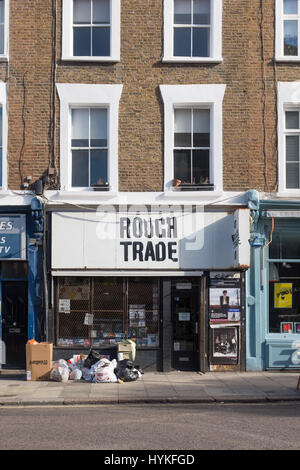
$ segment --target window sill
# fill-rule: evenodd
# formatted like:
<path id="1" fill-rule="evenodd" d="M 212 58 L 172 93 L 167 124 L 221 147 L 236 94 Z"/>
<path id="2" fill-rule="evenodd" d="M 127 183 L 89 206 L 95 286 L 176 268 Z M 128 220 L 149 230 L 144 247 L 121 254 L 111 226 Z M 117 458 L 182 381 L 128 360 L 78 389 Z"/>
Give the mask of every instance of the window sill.
<path id="1" fill-rule="evenodd" d="M 278 56 L 280 57 L 276 57 L 275 60 L 277 62 L 300 62 L 300 56 L 286 56 L 288 57 L 282 56 Z"/>
<path id="2" fill-rule="evenodd" d="M 92 190 L 84 190 L 80 191 L 76 190 L 65 190 L 51 191 L 51 198 L 59 200 L 60 199 L 71 199 L 78 198 L 83 200 L 87 199 L 91 199 L 108 198 L 115 197 L 118 193 L 115 191 L 96 191 Z"/>
<path id="3" fill-rule="evenodd" d="M 181 198 L 209 197 L 213 198 L 221 196 L 223 192 L 219 190 L 214 190 L 186 191 L 178 191 L 167 189 L 164 191 L 164 195 L 168 198 L 180 199 Z"/>
<path id="4" fill-rule="evenodd" d="M 8 56 L 6 55 L 0 55 L 0 62 L 8 62 Z"/>
<path id="5" fill-rule="evenodd" d="M 295 197 L 300 198 L 300 187 L 299 189 L 291 190 L 285 190 L 277 192 L 276 195 L 278 197 L 282 197 L 286 198 L 291 197 Z"/>
<path id="6" fill-rule="evenodd" d="M 62 61 L 71 62 L 106 62 L 115 63 L 120 62 L 120 57 L 111 57 L 113 56 L 107 57 L 109 56 L 101 57 L 81 56 L 62 56 Z"/>
<path id="7" fill-rule="evenodd" d="M 181 57 L 163 57 L 162 60 L 163 63 L 214 63 L 218 64 L 223 62 L 223 58 L 217 58 L 219 57 L 214 58 L 206 57 L 201 58 Z"/>

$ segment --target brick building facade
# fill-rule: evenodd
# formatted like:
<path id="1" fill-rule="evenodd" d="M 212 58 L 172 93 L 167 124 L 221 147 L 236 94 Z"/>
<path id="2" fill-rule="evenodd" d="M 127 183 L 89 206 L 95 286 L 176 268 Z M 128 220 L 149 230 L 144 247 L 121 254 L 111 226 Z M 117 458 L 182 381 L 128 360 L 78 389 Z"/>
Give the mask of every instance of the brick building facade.
<path id="1" fill-rule="evenodd" d="M 288 42 L 286 32 L 281 39 L 283 21 L 299 21 L 293 0 L 233 0 L 1 0 L 4 11 L 4 47 L 0 65 L 0 97 L 3 109 L 7 108 L 7 121 L 3 125 L 2 182 L 3 194 L 0 198 L 3 218 L 12 214 L 25 215 L 27 222 L 24 274 L 2 278 L 4 289 L 11 289 L 21 278 L 26 294 L 26 321 L 21 328 L 25 336 L 18 340 L 2 328 L 2 349 L 14 349 L 11 345 L 29 336 L 53 341 L 55 356 L 66 357 L 79 349 L 86 352 L 91 346 L 112 351 L 120 339 L 133 338 L 137 343 L 137 357 L 144 367 L 165 370 L 175 368 L 209 370 L 278 367 L 266 359 L 270 342 L 277 343 L 282 336 L 268 338 L 267 323 L 259 326 L 257 320 L 271 291 L 267 290 L 269 267 L 265 245 L 269 242 L 272 216 L 265 223 L 264 214 L 270 200 L 276 210 L 295 208 L 299 195 L 279 191 L 280 171 L 285 160 L 278 145 L 279 99 L 278 82 L 298 82 L 300 71 L 294 44 L 292 59 L 280 51 L 280 42 Z M 160 220 L 160 229 L 171 220 L 178 226 L 185 210 L 193 216 L 197 229 L 189 227 L 182 237 L 162 231 L 150 248 L 134 224 L 137 219 L 149 227 L 149 221 Z M 136 233 L 124 241 L 105 239 L 99 225 L 99 208 L 119 229 L 124 221 L 123 212 L 134 205 L 136 214 L 126 215 L 128 236 L 131 226 Z M 2 365 L 23 362 L 13 351 L 2 357 Z M 185 244 L 193 235 L 199 241 L 193 256 L 186 252 Z M 235 297 L 225 308 L 216 305 L 225 290 Z M 173 179 L 187 179 L 175 189 Z M 218 346 L 221 341 L 231 344 L 227 350 Z M 87 312 L 94 318 L 89 323 Z"/>

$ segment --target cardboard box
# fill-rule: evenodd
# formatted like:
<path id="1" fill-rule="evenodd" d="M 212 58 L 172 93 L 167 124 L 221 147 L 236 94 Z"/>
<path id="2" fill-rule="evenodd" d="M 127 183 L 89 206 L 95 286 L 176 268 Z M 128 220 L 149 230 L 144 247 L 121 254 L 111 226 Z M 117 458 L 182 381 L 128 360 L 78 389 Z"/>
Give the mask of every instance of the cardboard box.
<path id="1" fill-rule="evenodd" d="M 46 342 L 42 342 L 35 344 L 26 344 L 26 372 L 27 380 L 31 381 L 44 380 L 49 380 L 52 367 L 53 353 L 53 344 Z"/>
<path id="2" fill-rule="evenodd" d="M 123 359 L 125 359 L 132 360 L 133 356 L 132 351 L 132 344 L 130 343 L 122 343 L 122 342 L 118 344 L 118 352 L 123 354 Z"/>
<path id="3" fill-rule="evenodd" d="M 132 351 L 132 345 L 129 343 L 119 343 L 118 346 L 118 352 L 126 353 L 125 352 L 131 353 Z"/>

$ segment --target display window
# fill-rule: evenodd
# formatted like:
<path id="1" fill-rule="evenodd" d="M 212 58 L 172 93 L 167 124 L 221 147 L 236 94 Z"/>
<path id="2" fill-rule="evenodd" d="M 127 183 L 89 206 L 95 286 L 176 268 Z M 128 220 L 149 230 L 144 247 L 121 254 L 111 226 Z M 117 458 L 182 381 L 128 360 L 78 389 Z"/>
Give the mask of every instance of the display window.
<path id="1" fill-rule="evenodd" d="M 109 278 L 75 277 L 62 277 L 57 279 L 57 285 L 56 340 L 57 346 L 72 347 L 99 347 L 117 343 L 126 338 L 135 340 L 138 348 L 157 348 L 159 344 L 159 317 L 160 307 L 159 280 L 155 278 L 121 278 L 113 277 Z"/>
<path id="2" fill-rule="evenodd" d="M 281 333 L 285 334 L 300 333 L 299 327 L 300 317 L 300 249 L 299 228 L 284 221 L 275 220 L 275 229 L 272 234 L 272 240 L 269 247 L 268 271 L 269 275 L 269 333 Z"/>

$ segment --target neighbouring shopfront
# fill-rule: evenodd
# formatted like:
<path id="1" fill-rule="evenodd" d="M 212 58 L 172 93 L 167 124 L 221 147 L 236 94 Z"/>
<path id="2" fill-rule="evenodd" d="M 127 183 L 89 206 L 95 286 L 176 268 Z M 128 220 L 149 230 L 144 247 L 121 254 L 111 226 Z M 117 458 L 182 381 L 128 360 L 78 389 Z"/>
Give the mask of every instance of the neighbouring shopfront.
<path id="1" fill-rule="evenodd" d="M 257 218 L 252 235 L 252 254 L 251 269 L 248 273 L 247 312 L 247 369 L 252 370 L 277 369 L 300 369 L 300 209 L 296 202 L 286 201 L 274 201 L 262 200 L 257 203 L 256 214 Z"/>
<path id="2" fill-rule="evenodd" d="M 244 297 L 245 287 L 244 274 L 249 264 L 249 211 L 244 209 L 233 211 L 185 211 L 183 207 L 172 210 L 157 209 L 149 211 L 142 209 L 129 212 L 120 206 L 104 212 L 95 210 L 79 211 L 51 211 L 51 295 L 53 307 L 50 311 L 48 337 L 54 344 L 54 357 L 67 357 L 77 351 L 86 351 L 92 348 L 110 351 L 123 339 L 133 339 L 136 343 L 136 361 L 142 368 L 165 371 L 171 369 L 204 371 L 226 369 L 242 370 L 245 366 L 244 361 L 245 302 Z"/>
<path id="3" fill-rule="evenodd" d="M 25 364 L 25 345 L 28 337 L 38 336 L 39 332 L 38 315 L 39 304 L 37 300 L 38 266 L 37 248 L 35 241 L 30 210 L 13 213 L 11 207 L 6 211 L 3 207 L 0 216 L 0 314 L 0 368 L 23 368 Z"/>

